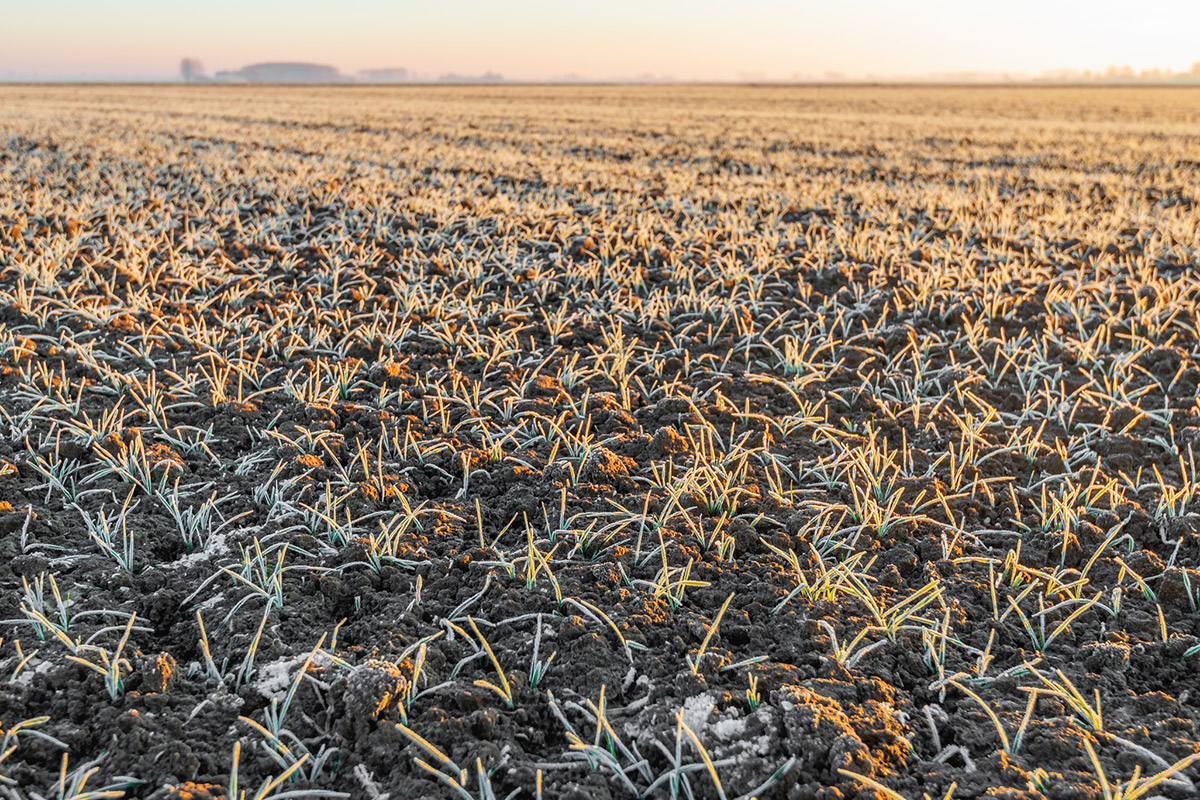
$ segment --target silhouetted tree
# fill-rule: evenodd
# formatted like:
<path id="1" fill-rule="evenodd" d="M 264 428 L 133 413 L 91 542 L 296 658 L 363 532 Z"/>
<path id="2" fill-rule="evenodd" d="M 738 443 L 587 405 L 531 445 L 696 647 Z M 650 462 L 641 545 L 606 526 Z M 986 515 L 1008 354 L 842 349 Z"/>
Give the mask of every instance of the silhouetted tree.
<path id="1" fill-rule="evenodd" d="M 204 77 L 203 66 L 199 60 L 191 58 L 183 58 L 180 63 L 180 75 L 185 82 L 194 82 Z"/>

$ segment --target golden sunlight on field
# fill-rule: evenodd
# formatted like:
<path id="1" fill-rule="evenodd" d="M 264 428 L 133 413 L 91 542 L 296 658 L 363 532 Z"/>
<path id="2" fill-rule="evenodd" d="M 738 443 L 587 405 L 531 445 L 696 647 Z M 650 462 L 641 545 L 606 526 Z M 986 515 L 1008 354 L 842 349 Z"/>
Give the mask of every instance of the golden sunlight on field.
<path id="1" fill-rule="evenodd" d="M 0 798 L 360 798 L 1081 798 L 1194 797 L 1200 750 L 1200 493 L 1193 450 L 1199 441 L 1200 94 L 1188 89 L 603 87 L 305 88 L 6 86 L 0 101 Z"/>

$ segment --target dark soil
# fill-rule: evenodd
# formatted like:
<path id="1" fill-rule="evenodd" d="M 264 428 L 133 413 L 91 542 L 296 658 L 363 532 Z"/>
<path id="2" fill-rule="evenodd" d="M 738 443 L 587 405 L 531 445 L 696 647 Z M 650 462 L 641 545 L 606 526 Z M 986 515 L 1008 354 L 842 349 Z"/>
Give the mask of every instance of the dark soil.
<path id="1" fill-rule="evenodd" d="M 0 128 L 0 666 L 0 796 L 55 796 L 64 752 L 68 774 L 97 767 L 85 789 L 119 786 L 131 797 L 228 798 L 234 773 L 247 796 L 300 761 L 276 791 L 363 797 L 714 797 L 721 792 L 791 800 L 884 797 L 857 773 L 907 797 L 1100 798 L 1112 786 L 1200 753 L 1200 513 L 1191 453 L 1200 436 L 1196 255 L 1194 135 L 1150 137 L 1132 110 L 1108 127 L 1063 113 L 1059 128 L 981 122 L 964 111 L 914 120 L 906 103 L 950 100 L 878 90 L 882 110 L 848 123 L 836 94 L 810 101 L 831 117 L 799 118 L 804 98 L 759 94 L 527 93 L 294 96 L 297 111 L 242 91 L 26 95 L 7 88 Z M 1169 798 L 1194 797 L 1194 765 L 1148 791 Z"/>

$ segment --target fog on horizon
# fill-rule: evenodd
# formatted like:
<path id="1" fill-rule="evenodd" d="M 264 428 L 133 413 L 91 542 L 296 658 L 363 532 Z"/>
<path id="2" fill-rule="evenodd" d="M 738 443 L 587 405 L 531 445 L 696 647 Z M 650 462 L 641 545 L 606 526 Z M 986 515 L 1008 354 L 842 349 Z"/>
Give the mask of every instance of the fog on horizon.
<path id="1" fill-rule="evenodd" d="M 0 38 L 0 79 L 174 79 L 182 57 L 198 58 L 209 72 L 237 69 L 256 62 L 301 61 L 332 65 L 346 73 L 401 66 L 415 75 L 500 73 L 508 79 L 545 80 L 571 76 L 593 79 L 651 76 L 688 80 L 784 80 L 802 75 L 907 76 L 961 72 L 1032 75 L 1064 68 L 1102 70 L 1111 65 L 1128 65 L 1135 70 L 1187 71 L 1200 57 L 1200 3 L 1170 0 L 1075 2 L 1059 0 L 963 3 L 946 0 L 863 0 L 848 4 L 751 0 L 737 4 L 712 0 L 615 0 L 603 4 L 516 0 L 503 4 L 466 0 L 438 5 L 362 0 L 334 4 L 312 0 L 211 0 L 203 3 L 165 4 L 148 0 L 117 0 L 107 3 L 64 0 L 50 4 L 20 1 L 9 4 Z"/>

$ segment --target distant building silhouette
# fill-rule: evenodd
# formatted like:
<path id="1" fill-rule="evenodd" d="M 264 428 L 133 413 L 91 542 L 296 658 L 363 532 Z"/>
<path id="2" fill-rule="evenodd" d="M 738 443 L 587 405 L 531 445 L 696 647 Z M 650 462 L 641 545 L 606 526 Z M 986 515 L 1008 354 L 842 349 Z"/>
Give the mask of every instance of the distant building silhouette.
<path id="1" fill-rule="evenodd" d="M 504 81 L 503 75 L 490 71 L 478 76 L 470 76 L 453 73 L 445 74 L 437 78 L 437 82 L 442 83 L 498 83 Z"/>
<path id="2" fill-rule="evenodd" d="M 340 83 L 352 80 L 341 74 L 335 67 L 324 65 L 299 62 L 272 62 L 250 65 L 236 71 L 224 71 L 216 73 L 215 80 L 225 82 L 266 83 L 284 84 L 317 83 Z"/>
<path id="3" fill-rule="evenodd" d="M 356 77 L 358 81 L 366 83 L 396 83 L 407 82 L 411 79 L 407 68 L 382 68 L 376 69 L 361 70 Z"/>
<path id="4" fill-rule="evenodd" d="M 203 64 L 199 60 L 192 58 L 183 58 L 180 63 L 180 74 L 182 81 L 190 83 L 208 80 L 204 74 Z"/>

